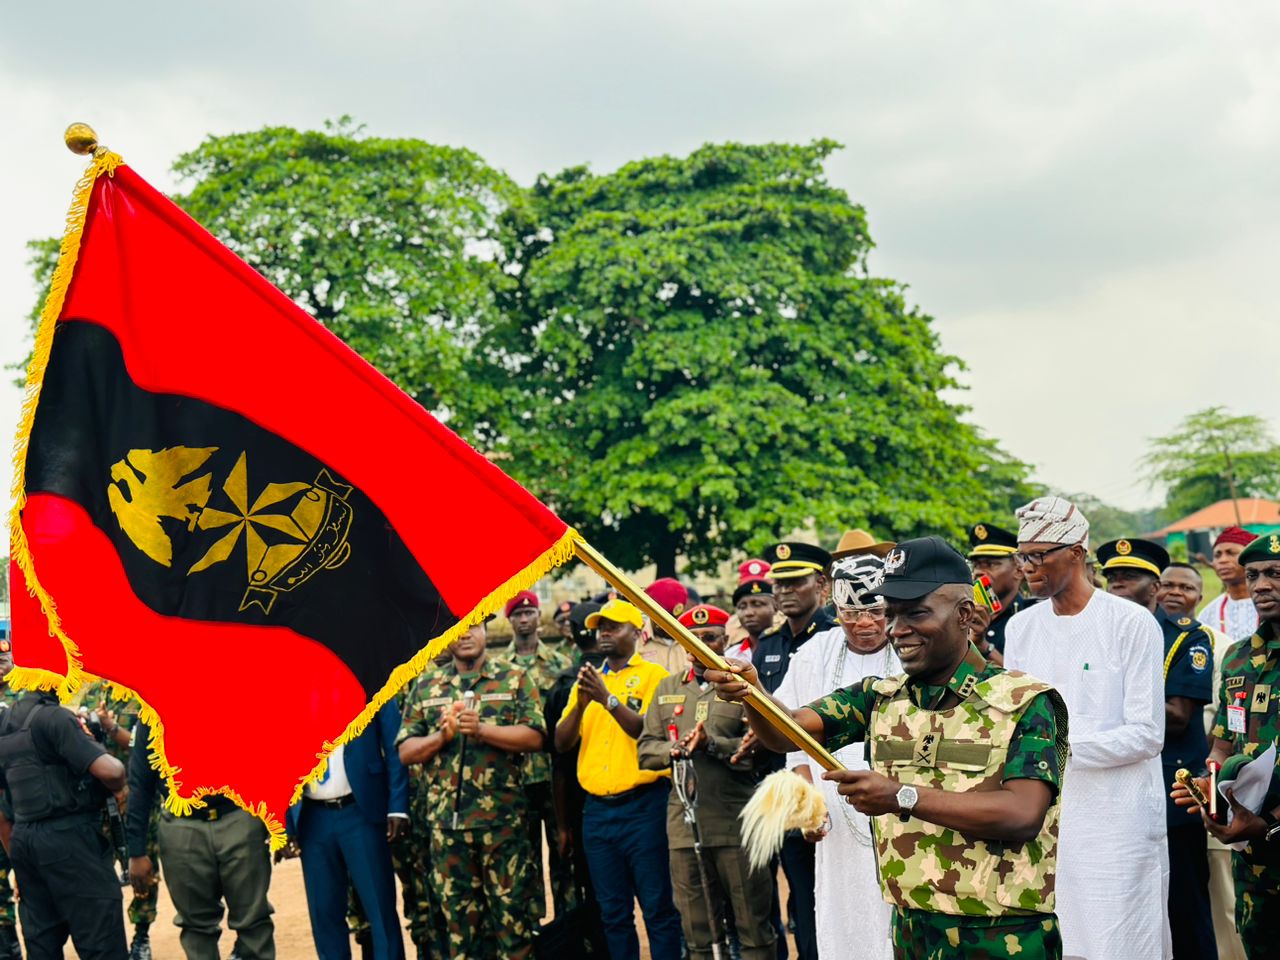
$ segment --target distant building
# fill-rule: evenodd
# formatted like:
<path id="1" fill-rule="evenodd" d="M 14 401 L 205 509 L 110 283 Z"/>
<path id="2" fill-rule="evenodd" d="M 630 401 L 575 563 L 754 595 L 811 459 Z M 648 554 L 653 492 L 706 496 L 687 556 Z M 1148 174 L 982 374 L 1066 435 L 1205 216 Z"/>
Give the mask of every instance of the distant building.
<path id="1" fill-rule="evenodd" d="M 1256 534 L 1280 533 L 1280 503 L 1263 499 L 1241 498 L 1236 500 L 1224 499 L 1191 514 L 1155 532 L 1152 538 L 1164 538 L 1167 549 L 1178 543 L 1186 543 L 1189 557 L 1199 553 L 1209 556 L 1213 540 L 1226 527 L 1238 525 Z"/>

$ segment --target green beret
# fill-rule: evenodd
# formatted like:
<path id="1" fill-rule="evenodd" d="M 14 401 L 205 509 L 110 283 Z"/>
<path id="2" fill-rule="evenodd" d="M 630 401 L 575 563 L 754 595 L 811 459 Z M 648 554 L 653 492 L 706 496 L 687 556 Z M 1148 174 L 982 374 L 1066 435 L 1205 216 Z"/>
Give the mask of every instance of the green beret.
<path id="1" fill-rule="evenodd" d="M 1237 558 L 1237 562 L 1243 565 L 1251 562 L 1280 560 L 1280 534 L 1269 534 L 1260 536 L 1247 545 Z"/>

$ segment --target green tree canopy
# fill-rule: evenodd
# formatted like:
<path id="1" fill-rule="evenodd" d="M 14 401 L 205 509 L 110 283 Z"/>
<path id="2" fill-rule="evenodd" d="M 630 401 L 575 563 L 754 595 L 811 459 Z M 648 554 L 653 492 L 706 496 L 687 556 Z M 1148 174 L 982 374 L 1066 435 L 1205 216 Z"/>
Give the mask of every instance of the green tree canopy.
<path id="1" fill-rule="evenodd" d="M 1167 491 L 1166 518 L 1172 520 L 1232 496 L 1273 498 L 1280 494 L 1280 445 L 1276 444 L 1264 419 L 1253 415 L 1235 415 L 1219 405 L 1189 414 L 1171 434 L 1151 439 L 1143 463 L 1151 486 L 1164 486 Z"/>
<path id="2" fill-rule="evenodd" d="M 808 145 L 709 145 L 684 158 L 661 157 L 632 163 L 601 177 L 579 167 L 537 180 L 528 203 L 507 210 L 507 270 L 519 283 L 502 291 L 503 316 L 481 345 L 493 363 L 482 368 L 460 419 L 480 446 L 510 455 L 502 464 L 622 566 L 656 562 L 660 574 L 674 573 L 678 554 L 700 569 L 801 528 L 859 525 L 903 537 L 928 531 L 959 536 L 967 521 L 1011 508 L 1023 495 L 1024 469 L 962 419 L 964 408 L 946 401 L 959 362 L 941 353 L 929 317 L 907 306 L 901 284 L 869 275 L 865 261 L 871 246 L 863 210 L 825 179 L 823 161 L 837 145 L 824 140 Z"/>
<path id="3" fill-rule="evenodd" d="M 223 242 L 429 409 L 446 409 L 466 379 L 470 347 L 487 326 L 503 276 L 496 264 L 493 231 L 498 215 L 521 193 L 513 182 L 468 150 L 432 145 L 419 140 L 367 137 L 345 118 L 321 132 L 278 127 L 208 139 L 196 149 L 177 158 L 173 171 L 192 183 L 190 191 L 173 198 Z"/>

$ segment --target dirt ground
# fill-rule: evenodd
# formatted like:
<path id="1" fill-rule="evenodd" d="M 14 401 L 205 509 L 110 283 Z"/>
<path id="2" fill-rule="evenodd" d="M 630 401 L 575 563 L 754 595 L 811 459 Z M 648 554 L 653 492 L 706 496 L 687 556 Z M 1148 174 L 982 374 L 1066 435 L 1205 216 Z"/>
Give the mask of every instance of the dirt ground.
<path id="1" fill-rule="evenodd" d="M 295 859 L 276 864 L 269 898 L 274 908 L 275 938 L 278 960 L 309 960 L 316 955 L 311 935 L 300 860 Z M 155 960 L 182 960 L 184 955 L 179 943 L 179 929 L 173 924 L 174 910 L 162 882 L 158 908 L 158 919 L 151 931 L 151 941 Z M 642 919 L 637 911 L 636 921 L 641 943 L 641 959 L 646 960 L 650 957 Z M 223 957 L 229 956 L 235 936 L 227 931 L 220 942 Z M 416 955 L 406 935 L 405 942 L 406 957 L 412 960 Z M 359 960 L 359 951 L 353 942 L 353 956 Z M 68 944 L 67 955 L 74 958 L 75 954 Z M 127 906 L 129 892 L 126 888 L 124 901 Z M 785 884 L 781 895 L 786 896 Z M 794 943 L 790 949 L 794 957 Z"/>

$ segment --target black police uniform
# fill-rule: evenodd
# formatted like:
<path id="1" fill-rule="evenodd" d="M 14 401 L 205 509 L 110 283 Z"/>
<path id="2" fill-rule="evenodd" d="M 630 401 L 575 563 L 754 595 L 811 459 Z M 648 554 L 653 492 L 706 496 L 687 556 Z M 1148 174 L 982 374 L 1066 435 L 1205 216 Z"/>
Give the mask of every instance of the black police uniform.
<path id="1" fill-rule="evenodd" d="M 800 960 L 818 960 L 816 931 L 815 858 L 814 844 L 805 841 L 798 831 L 791 831 L 784 841 L 781 860 L 792 894 L 790 916 L 794 923 L 797 951 Z M 798 635 L 792 631 L 789 621 L 761 636 L 753 652 L 752 661 L 764 689 L 771 694 L 781 685 L 793 656 L 813 636 L 838 624 L 827 609 L 819 607 Z M 788 542 L 774 545 L 765 552 L 765 558 L 771 565 L 770 577 L 776 580 L 804 577 L 814 573 L 825 573 L 832 561 L 829 552 L 811 544 Z M 763 775 L 780 769 L 786 764 L 784 755 L 766 753 L 758 758 L 757 771 Z"/>
<path id="2" fill-rule="evenodd" d="M 1010 558 L 1017 552 L 1018 542 L 1016 534 L 992 523 L 978 523 L 969 528 L 968 537 L 970 548 L 967 559 L 971 561 L 979 558 L 998 559 Z M 1005 632 L 1010 619 L 1018 612 L 1035 604 L 1037 600 L 1018 593 L 991 621 L 986 632 L 986 641 L 1003 656 L 1005 642 Z"/>
<path id="3" fill-rule="evenodd" d="M 1166 697 L 1181 696 L 1197 704 L 1186 729 L 1178 735 L 1167 734 L 1162 752 L 1163 783 L 1172 785 L 1177 769 L 1184 767 L 1199 774 L 1210 749 L 1202 720 L 1202 707 L 1212 700 L 1213 638 L 1206 629 L 1191 617 L 1171 618 L 1159 607 L 1156 614 L 1164 635 Z M 1172 937 L 1178 960 L 1218 957 L 1211 917 L 1206 832 L 1200 817 L 1190 815 L 1166 796 L 1167 835 L 1170 864 L 1169 914 Z"/>
<path id="4" fill-rule="evenodd" d="M 69 935 L 81 960 L 121 960 L 128 956 L 120 885 L 110 844 L 102 831 L 102 811 L 108 793 L 87 771 L 106 751 L 83 730 L 81 723 L 48 692 L 26 694 L 0 721 L 0 786 L 6 790 L 15 815 L 10 854 L 21 893 L 19 914 L 29 958 L 61 957 Z"/>

